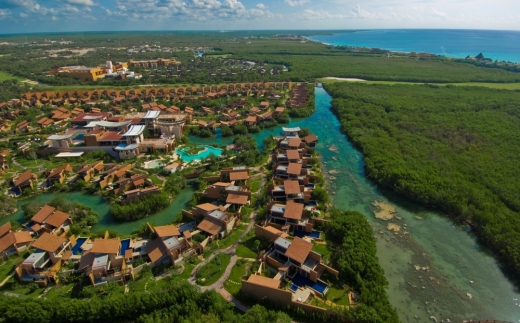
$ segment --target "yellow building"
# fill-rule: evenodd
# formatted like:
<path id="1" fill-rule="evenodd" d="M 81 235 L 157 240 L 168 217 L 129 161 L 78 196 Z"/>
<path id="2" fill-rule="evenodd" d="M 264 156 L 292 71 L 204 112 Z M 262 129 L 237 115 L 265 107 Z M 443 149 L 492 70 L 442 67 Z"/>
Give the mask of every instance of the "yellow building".
<path id="1" fill-rule="evenodd" d="M 49 74 L 64 77 L 69 77 L 79 79 L 85 81 L 95 81 L 100 78 L 104 78 L 106 74 L 105 68 L 97 67 L 91 68 L 93 67 L 77 66 L 67 66 L 65 67 L 55 67 L 50 70 Z"/>

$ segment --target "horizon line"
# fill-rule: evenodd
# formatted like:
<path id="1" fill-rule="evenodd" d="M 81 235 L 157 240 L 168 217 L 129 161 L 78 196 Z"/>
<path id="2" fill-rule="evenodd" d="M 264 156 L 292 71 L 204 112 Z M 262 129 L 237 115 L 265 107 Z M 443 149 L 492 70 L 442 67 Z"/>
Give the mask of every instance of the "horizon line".
<path id="1" fill-rule="evenodd" d="M 63 34 L 100 33 L 142 33 L 149 32 L 153 33 L 162 32 L 176 32 L 180 33 L 185 32 L 206 32 L 217 33 L 240 32 L 265 32 L 282 31 L 303 32 L 307 31 L 314 32 L 325 32 L 360 31 L 383 30 L 445 30 L 484 31 L 520 32 L 520 30 L 492 29 L 457 28 L 360 28 L 358 29 L 231 29 L 227 30 L 219 29 L 168 29 L 144 30 L 88 30 L 66 31 L 29 32 L 0 33 L 0 37 L 22 35 L 43 35 L 54 34 L 58 35 Z"/>

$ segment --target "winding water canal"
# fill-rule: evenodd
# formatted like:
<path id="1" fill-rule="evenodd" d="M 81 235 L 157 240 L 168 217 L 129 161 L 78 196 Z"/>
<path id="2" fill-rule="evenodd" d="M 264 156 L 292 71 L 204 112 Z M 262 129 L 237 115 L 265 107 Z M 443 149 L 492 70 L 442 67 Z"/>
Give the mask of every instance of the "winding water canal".
<path id="1" fill-rule="evenodd" d="M 388 291 L 391 303 L 397 308 L 401 321 L 405 323 L 431 321 L 433 316 L 437 321 L 452 322 L 474 319 L 494 319 L 520 323 L 520 295 L 500 271 L 493 258 L 481 251 L 475 241 L 467 232 L 467 228 L 455 226 L 443 216 L 420 207 L 415 204 L 388 193 L 383 194 L 376 186 L 365 178 L 362 154 L 354 148 L 340 131 L 340 123 L 330 110 L 331 97 L 321 88 L 315 88 L 316 112 L 307 119 L 292 121 L 289 126 L 307 127 L 320 138 L 318 147 L 327 176 L 329 189 L 336 207 L 346 210 L 356 210 L 366 215 L 373 227 L 377 239 L 378 255 L 389 283 Z M 99 223 L 94 230 L 111 228 L 122 233 L 129 233 L 148 221 L 154 221 L 158 225 L 171 222 L 188 203 L 193 191 L 188 189 L 182 192 L 169 208 L 149 218 L 131 223 L 116 223 L 108 213 L 109 206 L 98 196 L 88 196 L 82 193 L 63 193 L 57 194 L 93 207 L 100 215 Z M 372 202 L 381 200 L 396 207 L 397 215 L 391 222 L 402 227 L 398 233 L 387 229 L 387 222 L 374 218 Z M 218 132 L 216 139 L 191 138 L 195 143 L 224 145 L 231 142 L 232 138 L 222 138 Z M 258 144 L 262 146 L 263 139 L 272 134 L 279 135 L 281 127 L 265 130 L 254 136 Z M 22 202 L 47 201 L 56 195 L 47 194 Z M 2 221 L 23 219 L 22 211 Z"/>
<path id="2" fill-rule="evenodd" d="M 468 235 L 466 227 L 455 226 L 445 217 L 387 192 L 384 193 L 365 177 L 363 155 L 354 148 L 340 131 L 340 123 L 330 110 L 331 98 L 323 88 L 315 88 L 316 112 L 309 118 L 302 120 L 293 120 L 288 127 L 307 127 L 320 138 L 318 147 L 327 177 L 328 187 L 336 207 L 345 210 L 356 210 L 365 215 L 373 226 L 377 241 L 379 259 L 389 283 L 388 293 L 392 304 L 397 308 L 401 321 L 405 323 L 418 322 L 433 322 L 433 316 L 438 322 L 445 321 L 458 322 L 474 319 L 494 319 L 520 323 L 520 295 L 503 275 L 493 258 L 481 251 L 474 238 Z M 372 202 L 381 200 L 395 207 L 398 217 L 387 222 L 374 218 Z M 233 139 L 223 138 L 217 133 L 217 139 L 190 138 L 195 142 L 207 144 L 216 143 L 220 145 L 229 144 Z M 280 135 L 281 126 L 255 135 L 258 145 L 263 144 L 263 139 L 271 134 Z M 387 229 L 388 222 L 400 225 L 401 231 L 396 233 Z"/>

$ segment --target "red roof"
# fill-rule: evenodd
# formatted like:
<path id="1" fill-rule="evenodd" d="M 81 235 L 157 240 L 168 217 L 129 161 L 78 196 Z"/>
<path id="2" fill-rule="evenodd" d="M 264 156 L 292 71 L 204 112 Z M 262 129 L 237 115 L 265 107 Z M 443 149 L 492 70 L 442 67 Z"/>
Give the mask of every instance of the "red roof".
<path id="1" fill-rule="evenodd" d="M 98 141 L 110 141 L 119 140 L 124 137 L 117 131 L 108 131 L 110 132 L 106 132 Z"/>
<path id="2" fill-rule="evenodd" d="M 110 113 L 82 113 L 74 118 L 72 121 L 73 122 L 83 122 L 83 121 L 87 122 L 94 121 L 94 120 L 89 118 L 85 119 L 85 117 L 100 117 L 100 119 L 103 119 L 109 117 Z"/>

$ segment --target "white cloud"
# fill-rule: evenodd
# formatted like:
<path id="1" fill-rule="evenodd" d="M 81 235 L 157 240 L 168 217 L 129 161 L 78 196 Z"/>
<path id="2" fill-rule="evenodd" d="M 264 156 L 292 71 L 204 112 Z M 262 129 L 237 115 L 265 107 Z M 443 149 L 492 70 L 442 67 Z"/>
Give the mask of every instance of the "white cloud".
<path id="1" fill-rule="evenodd" d="M 0 9 L 7 9 L 22 8 L 26 8 L 34 6 L 35 1 L 33 0 L 0 0 Z"/>
<path id="2" fill-rule="evenodd" d="M 292 7 L 302 5 L 309 2 L 309 0 L 284 0 L 286 4 L 287 4 Z"/>
<path id="3" fill-rule="evenodd" d="M 11 12 L 9 10 L 5 9 L 0 9 L 0 20 L 6 19 L 7 18 L 11 16 Z"/>
<path id="4" fill-rule="evenodd" d="M 257 10 L 258 9 L 262 9 L 261 10 L 268 8 L 262 3 L 260 3 L 256 5 Z"/>
<path id="5" fill-rule="evenodd" d="M 61 1 L 71 5 L 89 6 L 93 6 L 95 5 L 93 1 L 91 0 L 61 0 Z"/>
<path id="6" fill-rule="evenodd" d="M 135 0 L 116 0 L 116 7 L 119 11 L 119 15 L 112 11 L 112 15 L 117 15 L 131 18 L 135 20 L 140 19 L 162 21 L 166 21 L 170 19 L 175 19 L 175 21 L 184 21 L 191 22 L 196 21 L 201 22 L 223 20 L 230 23 L 238 21 L 246 21 L 249 19 L 271 19 L 281 16 L 266 10 L 265 5 L 258 5 L 254 8 L 248 10 L 239 0 Z"/>
<path id="7" fill-rule="evenodd" d="M 18 15 L 22 18 L 24 18 L 28 17 L 28 14 L 27 14 L 23 12 L 22 12 Z"/>
<path id="8" fill-rule="evenodd" d="M 441 12 L 433 8 L 431 8 L 431 14 L 435 17 L 441 18 L 445 19 L 448 18 L 448 14 L 443 12 Z"/>
<path id="9" fill-rule="evenodd" d="M 375 15 L 371 13 L 368 12 L 360 7 L 360 5 L 357 5 L 351 9 L 351 13 L 352 13 L 354 17 L 361 19 L 366 19 L 375 18 Z"/>
<path id="10" fill-rule="evenodd" d="M 339 19 L 343 19 L 348 18 L 348 16 L 343 14 L 339 14 L 335 13 L 335 14 L 322 10 L 318 10 L 306 9 L 304 11 L 303 18 L 307 20 L 324 20 Z"/>

